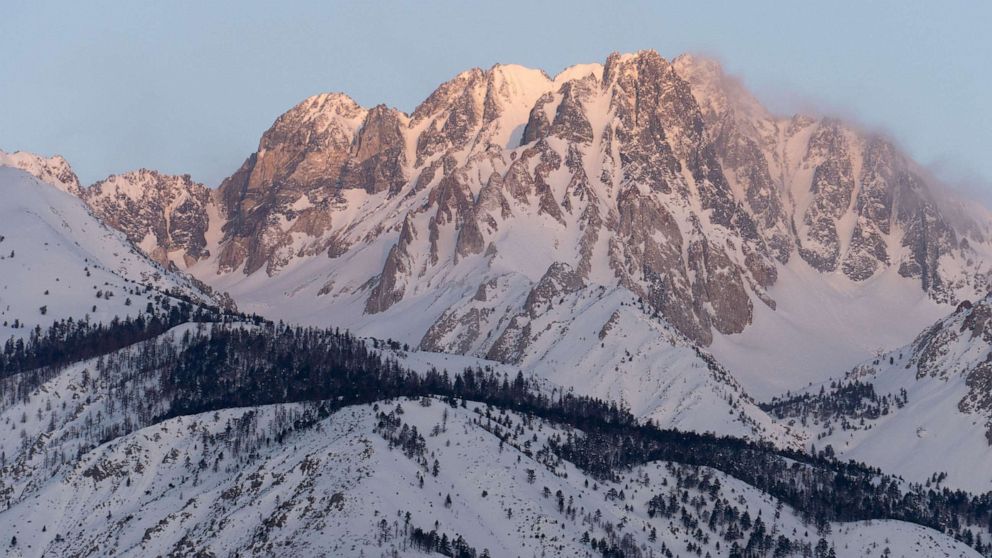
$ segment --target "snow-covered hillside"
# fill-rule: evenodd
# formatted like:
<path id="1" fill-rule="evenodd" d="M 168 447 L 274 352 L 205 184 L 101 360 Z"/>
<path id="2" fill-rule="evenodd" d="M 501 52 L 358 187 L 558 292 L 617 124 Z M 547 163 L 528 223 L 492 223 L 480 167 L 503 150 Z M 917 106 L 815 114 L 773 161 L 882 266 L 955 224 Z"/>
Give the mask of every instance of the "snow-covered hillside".
<path id="1" fill-rule="evenodd" d="M 0 164 L 0 192 L 4 196 L 0 208 L 0 338 L 26 335 L 37 325 L 44 327 L 60 319 L 68 318 L 107 322 L 118 316 L 134 315 L 144 311 L 147 304 L 161 297 L 163 292 L 174 291 L 196 299 L 210 300 L 193 280 L 183 275 L 168 271 L 151 261 L 119 232 L 109 228 L 93 217 L 80 199 L 21 170 Z"/>
<path id="2" fill-rule="evenodd" d="M 582 291 L 562 296 L 546 311 L 517 319 L 526 320 L 532 348 L 515 363 L 505 364 L 497 361 L 446 353 L 421 351 L 403 352 L 397 356 L 404 364 L 416 370 L 425 370 L 430 367 L 460 369 L 466 366 L 493 367 L 513 375 L 520 369 L 528 376 L 545 381 L 550 388 L 622 402 L 636 415 L 667 427 L 700 432 L 710 432 L 772 442 L 783 447 L 799 447 L 799 438 L 783 425 L 775 424 L 742 387 L 731 372 L 695 346 L 662 320 L 652 316 L 623 289 L 614 289 L 610 296 Z"/>
<path id="3" fill-rule="evenodd" d="M 780 416 L 780 422 L 807 433 L 807 442 L 821 448 L 830 445 L 841 456 L 866 462 L 918 482 L 942 476 L 943 484 L 980 492 L 992 491 L 992 470 L 982 465 L 992 460 L 992 326 L 992 299 L 986 297 L 974 303 L 964 302 L 951 314 L 920 333 L 911 344 L 882 353 L 832 381 L 812 386 L 791 398 L 786 398 L 772 406 L 772 414 Z M 872 392 L 851 388 L 858 384 L 871 385 Z"/>
<path id="4" fill-rule="evenodd" d="M 5 549 L 8 556 L 73 555 L 92 553 L 119 556 L 190 554 L 285 556 L 381 556 L 433 554 L 417 550 L 409 534 L 416 528 L 445 535 L 452 544 L 459 537 L 476 550 L 494 556 L 594 556 L 590 540 L 605 540 L 635 556 L 680 556 L 697 552 L 726 557 L 735 544 L 743 547 L 760 523 L 774 545 L 814 549 L 822 537 L 842 556 L 879 556 L 888 549 L 892 556 L 977 556 L 971 549 L 939 533 L 906 523 L 888 521 L 835 524 L 822 534 L 773 499 L 722 473 L 661 462 L 639 466 L 612 482 L 588 477 L 571 464 L 536 452 L 548 438 L 565 434 L 551 425 L 512 413 L 493 413 L 473 402 L 453 407 L 435 399 L 404 400 L 344 409 L 323 420 L 314 420 L 313 408 L 299 404 L 233 409 L 177 418 L 129 434 L 88 451 L 79 461 L 14 491 L 24 491 L 16 504 L 0 514 L 0 530 L 18 541 Z M 6 407 L 0 421 L 16 424 L 23 409 L 45 406 L 58 416 L 65 401 L 77 408 L 104 390 L 105 377 L 83 379 L 78 368 L 54 381 L 61 389 L 41 389 L 28 404 Z M 650 514 L 649 500 L 658 495 L 687 502 L 683 513 Z M 724 517 L 710 519 L 714 506 L 749 518 L 735 536 Z M 16 455 L 37 451 L 29 448 L 4 448 Z"/>
<path id="5" fill-rule="evenodd" d="M 0 378 L 0 443 L 0 528 L 11 537 L 2 547 L 9 556 L 80 555 L 132 556 L 209 553 L 218 555 L 313 556 L 428 555 L 457 547 L 492 556 L 564 555 L 683 556 L 689 554 L 736 557 L 745 548 L 758 555 L 798 555 L 880 556 L 977 556 L 972 549 L 939 532 L 896 520 L 824 524 L 726 473 L 678 459 L 611 465 L 608 454 L 577 448 L 585 465 L 568 461 L 568 447 L 585 434 L 563 423 L 473 401 L 439 397 L 392 398 L 328 412 L 319 398 L 304 402 L 219 408 L 191 415 L 180 410 L 224 402 L 300 396 L 312 388 L 293 378 L 314 366 L 299 351 L 337 355 L 322 375 L 348 374 L 349 366 L 362 378 L 399 357 L 426 375 L 430 367 L 457 370 L 479 364 L 470 358 L 404 351 L 398 344 L 303 330 L 234 323 L 182 325 L 160 336 L 91 360 Z M 738 467 L 769 451 L 711 438 L 696 441 L 708 445 L 684 455 L 673 445 L 673 458 L 716 460 L 759 481 L 771 470 Z M 775 456 L 777 486 L 807 477 L 785 472 L 804 465 Z M 885 497 L 886 489 L 870 494 L 838 493 L 839 500 Z M 381 346 L 382 355 L 360 359 L 359 346 Z M 360 382 L 345 381 L 342 396 L 364 389 Z M 889 505 L 864 508 L 872 513 L 900 513 Z M 283 349 L 304 360 L 286 361 Z M 891 482 L 870 471 L 867 479 Z M 562 398 L 551 391 L 549 404 Z"/>
<path id="6" fill-rule="evenodd" d="M 883 351 L 904 345 L 924 328 L 952 310 L 953 306 L 935 303 L 911 281 L 899 276 L 895 269 L 888 269 L 857 285 L 837 274 L 825 276 L 796 259 L 780 270 L 780 281 L 768 290 L 778 303 L 776 309 L 756 307 L 753 324 L 741 334 L 717 337 L 709 350 L 727 366 L 753 397 L 764 400 L 822 382 L 843 370 L 847 370 Z"/>

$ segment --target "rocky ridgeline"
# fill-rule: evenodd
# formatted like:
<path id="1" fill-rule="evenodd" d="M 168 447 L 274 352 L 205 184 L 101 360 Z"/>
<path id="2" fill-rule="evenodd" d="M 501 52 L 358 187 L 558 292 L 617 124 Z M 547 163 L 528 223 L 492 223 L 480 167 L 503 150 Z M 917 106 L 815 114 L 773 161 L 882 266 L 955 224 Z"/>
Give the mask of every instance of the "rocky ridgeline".
<path id="1" fill-rule="evenodd" d="M 514 302 L 484 287 L 509 272 L 512 284 L 537 289 L 542 277 L 565 264 L 587 288 L 620 285 L 696 343 L 708 345 L 715 335 L 741 332 L 751 323 L 755 304 L 777 305 L 766 290 L 777 282 L 780 268 L 798 257 L 817 270 L 861 282 L 893 268 L 940 302 L 953 302 L 987 288 L 985 262 L 974 249 L 988 244 L 987 223 L 969 218 L 934 193 L 926 177 L 887 140 L 831 118 L 774 117 L 713 61 L 685 55 L 670 63 L 653 51 L 612 55 L 603 63 L 571 67 L 552 79 L 540 71 L 504 65 L 466 71 L 443 84 L 409 115 L 381 105 L 367 110 L 342 93 L 311 97 L 281 116 L 262 137 L 258 149 L 213 195 L 188 179 L 141 171 L 107 179 L 82 194 L 96 213 L 160 261 L 211 262 L 203 280 L 230 273 L 279 275 L 299 260 L 324 259 L 325 284 L 312 295 L 359 299 L 366 314 L 380 314 L 407 300 L 438 295 L 449 279 L 469 284 L 457 306 L 472 309 L 464 316 L 442 311 L 433 327 L 421 332 L 425 349 L 459 351 L 472 345 L 479 354 L 513 355 L 525 348 L 505 346 L 513 337 L 526 344 L 522 323 L 529 297 L 512 288 Z M 437 332 L 465 329 L 451 345 Z M 212 226 L 221 231 L 212 246 L 205 233 Z"/>
<path id="2" fill-rule="evenodd" d="M 952 381 L 963 378 L 968 392 L 958 403 L 958 410 L 964 413 L 975 414 L 983 418 L 986 426 L 986 437 L 992 446 L 992 320 L 992 294 L 972 304 L 969 300 L 962 302 L 953 314 L 925 331 L 914 341 L 908 366 L 915 368 L 917 379 L 929 377 Z"/>
<path id="3" fill-rule="evenodd" d="M 95 215 L 105 223 L 125 233 L 129 239 L 143 249 L 153 259 L 166 266 L 176 258 L 186 267 L 210 255 L 207 245 L 206 235 L 209 222 L 207 208 L 211 200 L 211 191 L 204 185 L 193 182 L 189 175 L 178 176 L 166 175 L 150 170 L 143 169 L 119 175 L 113 175 L 82 191 L 82 196 Z"/>
<path id="4" fill-rule="evenodd" d="M 77 195 L 82 191 L 78 178 L 67 161 L 62 156 L 44 157 L 31 153 L 17 151 L 10 153 L 0 150 L 0 166 L 9 166 L 23 170 L 45 182 L 54 185 L 64 191 Z"/>

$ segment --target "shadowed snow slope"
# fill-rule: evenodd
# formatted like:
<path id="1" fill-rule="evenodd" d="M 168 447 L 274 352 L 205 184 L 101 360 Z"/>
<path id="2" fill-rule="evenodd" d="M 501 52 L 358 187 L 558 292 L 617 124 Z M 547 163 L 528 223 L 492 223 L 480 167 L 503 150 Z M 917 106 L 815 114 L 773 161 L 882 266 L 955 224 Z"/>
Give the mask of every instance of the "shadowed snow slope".
<path id="1" fill-rule="evenodd" d="M 822 448 L 830 444 L 839 455 L 872 464 L 916 482 L 925 482 L 936 473 L 946 473 L 944 484 L 978 492 L 992 491 L 992 471 L 982 465 L 992 459 L 992 339 L 992 301 L 987 297 L 975 303 L 965 302 L 953 313 L 921 332 L 911 344 L 880 355 L 855 367 L 842 377 L 824 384 L 824 393 L 820 394 L 821 384 L 815 384 L 794 397 L 772 404 L 772 414 L 779 417 L 779 422 L 807 432 L 808 442 Z M 839 382 L 846 385 L 856 382 L 872 385 L 875 396 L 830 388 Z"/>

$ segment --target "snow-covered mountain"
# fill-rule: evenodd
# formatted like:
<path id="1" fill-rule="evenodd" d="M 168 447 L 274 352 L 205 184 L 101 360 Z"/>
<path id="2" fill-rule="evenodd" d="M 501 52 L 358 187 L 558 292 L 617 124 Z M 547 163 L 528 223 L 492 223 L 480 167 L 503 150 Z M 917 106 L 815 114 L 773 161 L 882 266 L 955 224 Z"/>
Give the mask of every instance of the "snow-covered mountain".
<path id="1" fill-rule="evenodd" d="M 992 491 L 992 471 L 982 465 L 992 458 L 992 294 L 973 303 L 963 300 L 953 313 L 921 332 L 912 343 L 882 354 L 854 368 L 843 376 L 777 401 L 767 407 L 781 422 L 806 433 L 809 443 L 821 448 L 830 445 L 837 454 L 872 464 L 915 481 L 923 482 L 937 475 L 946 484 L 980 492 Z"/>
<path id="2" fill-rule="evenodd" d="M 675 428 L 767 440 L 786 447 L 799 447 L 799 439 L 767 416 L 729 371 L 699 349 L 623 289 L 592 290 L 563 263 L 552 267 L 530 294 L 521 291 L 517 296 L 528 297 L 519 316 L 514 317 L 514 327 L 504 332 L 500 345 L 506 350 L 516 329 L 535 329 L 533 348 L 528 354 L 487 355 L 463 360 L 486 367 L 506 362 L 509 374 L 521 368 L 549 382 L 550 386 L 623 401 L 636 415 Z M 112 176 L 91 186 L 78 189 L 78 194 L 89 206 L 89 216 L 76 200 L 70 200 L 79 220 L 97 218 L 126 234 L 134 246 L 113 234 L 111 247 L 140 260 L 138 266 L 118 265 L 122 273 L 136 273 L 145 265 L 160 275 L 135 277 L 136 282 L 149 285 L 160 277 L 181 282 L 190 294 L 206 288 L 214 302 L 226 302 L 226 294 L 214 295 L 209 288 L 175 270 L 210 255 L 205 238 L 218 238 L 217 230 L 207 230 L 206 212 L 213 211 L 210 191 L 186 177 L 163 175 L 153 171 L 143 170 Z M 58 318 L 90 316 L 94 321 L 106 322 L 116 316 L 131 315 L 145 309 L 146 299 L 129 297 L 101 313 L 79 306 L 59 306 L 65 310 Z M 482 302 L 507 286 L 507 278 L 499 278 L 482 287 L 469 304 Z M 20 317 L 19 327 L 51 324 L 47 314 L 39 314 L 37 323 Z M 442 336 L 443 325 L 431 328 L 430 335 Z M 13 298 L 30 305 L 34 298 L 21 296 Z M 432 363 L 448 357 L 417 357 Z M 152 263 L 135 250 L 135 246 L 158 263 Z M 10 276 L 20 284 L 27 284 L 21 277 Z M 443 351 L 443 347 L 426 346 L 428 350 Z M 99 293 L 115 293 L 109 286 Z M 12 206 L 8 209 L 19 212 L 24 209 Z M 453 352 L 472 355 L 471 350 Z M 131 291 L 144 290 L 136 284 Z"/>
<path id="3" fill-rule="evenodd" d="M 365 108 L 341 93 L 312 96 L 287 112 L 263 135 L 258 148 L 209 200 L 201 187 L 188 183 L 168 187 L 165 199 L 141 191 L 161 189 L 155 179 L 117 177 L 128 200 L 155 198 L 155 203 L 117 203 L 102 211 L 159 260 L 166 255 L 201 280 L 231 294 L 243 308 L 292 321 L 349 327 L 366 334 L 400 339 L 428 350 L 462 353 L 515 363 L 535 362 L 564 336 L 582 339 L 567 352 L 586 355 L 601 343 L 595 335 L 607 322 L 581 325 L 575 308 L 532 304 L 548 275 L 568 276 L 564 293 L 617 311 L 629 299 L 695 343 L 708 347 L 755 393 L 763 397 L 798 388 L 870 356 L 876 348 L 896 346 L 964 299 L 982 295 L 988 287 L 989 221 L 986 211 L 957 201 L 885 138 L 832 118 L 774 116 L 711 60 L 686 55 L 670 62 L 649 50 L 567 69 L 556 76 L 510 64 L 466 71 L 443 84 L 409 115 L 384 106 Z M 175 221 L 166 215 L 147 226 L 148 205 L 160 216 L 171 203 L 182 206 Z M 556 327 L 534 326 L 539 313 Z M 875 327 L 880 314 L 891 327 Z"/>
<path id="4" fill-rule="evenodd" d="M 787 425 L 775 423 L 736 379 L 732 372 L 662 322 L 648 318 L 632 301 L 616 303 L 620 308 L 612 311 L 613 298 L 607 297 L 604 302 L 573 297 L 568 300 L 577 316 L 571 329 L 558 333 L 563 328 L 548 314 L 535 320 L 535 328 L 547 329 L 553 333 L 538 336 L 539 350 L 522 362 L 507 364 L 482 358 L 427 351 L 400 352 L 394 356 L 405 365 L 422 372 L 434 368 L 491 367 L 512 376 L 520 370 L 544 382 L 547 389 L 584 394 L 619 402 L 640 418 L 666 427 L 689 431 L 713 433 L 770 442 L 782 447 L 797 448 L 802 446 L 802 438 Z M 592 336 L 599 344 L 587 352 L 575 349 L 588 343 Z"/>
<path id="5" fill-rule="evenodd" d="M 149 302 L 158 302 L 166 292 L 199 300 L 215 302 L 198 282 L 183 274 L 170 271 L 151 261 L 119 232 L 106 226 L 93 216 L 79 198 L 66 192 L 75 190 L 75 176 L 67 167 L 25 164 L 31 170 L 50 180 L 54 168 L 65 170 L 57 176 L 72 177 L 68 182 L 46 182 L 3 162 L 0 166 L 0 190 L 3 194 L 3 202 L 0 206 L 0 335 L 5 340 L 11 336 L 26 336 L 37 326 L 45 328 L 57 320 L 69 318 L 102 322 L 143 312 Z M 19 154 L 18 161 L 39 161 Z M 63 161 L 57 157 L 47 161 Z"/>
<path id="6" fill-rule="evenodd" d="M 376 413 L 369 407 L 349 408 L 301 431 L 294 431 L 277 444 L 265 443 L 266 431 L 284 428 L 304 411 L 297 405 L 234 410 L 176 418 L 101 446 L 65 474 L 45 484 L 35 496 L 0 516 L 0 527 L 20 542 L 7 556 L 74 555 L 95 551 L 105 555 L 126 556 L 213 554 L 267 556 L 435 556 L 441 554 L 417 547 L 411 532 L 436 530 L 456 547 L 460 538 L 468 548 L 494 556 L 592 556 L 584 537 L 606 540 L 633 555 L 683 556 L 701 551 L 717 557 L 746 542 L 751 530 L 728 542 L 722 518 L 708 528 L 704 513 L 729 501 L 737 513 L 762 520 L 768 532 L 788 539 L 789 548 L 815 548 L 822 538 L 790 510 L 747 485 L 721 473 L 658 462 L 636 468 L 613 483 L 590 478 L 565 461 L 551 471 L 519 449 L 501 444 L 500 438 L 477 423 L 477 416 L 466 409 L 443 410 L 439 401 L 424 409 L 417 401 L 400 401 L 404 422 L 422 433 L 441 432 L 425 437 L 425 451 L 440 465 L 435 476 L 378 433 Z M 963 543 L 922 527 L 896 520 L 831 525 L 825 539 L 838 556 L 929 556 L 970 557 L 978 555 Z M 665 495 L 695 472 L 717 489 L 696 486 L 683 489 L 702 509 L 687 513 L 708 533 L 703 541 L 677 517 L 650 517 L 648 501 L 656 495 Z M 532 425 L 539 439 L 560 433 L 552 428 Z M 506 419 L 517 425 L 525 419 L 510 413 Z M 235 439 L 243 445 L 239 452 L 231 446 Z"/>

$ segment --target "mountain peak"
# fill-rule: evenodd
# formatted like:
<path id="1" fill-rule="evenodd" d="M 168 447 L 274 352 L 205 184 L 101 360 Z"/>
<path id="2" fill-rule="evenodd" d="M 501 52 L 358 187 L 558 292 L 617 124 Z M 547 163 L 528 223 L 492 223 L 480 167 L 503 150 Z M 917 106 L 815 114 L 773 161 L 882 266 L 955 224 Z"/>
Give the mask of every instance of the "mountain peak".
<path id="1" fill-rule="evenodd" d="M 714 57 L 689 52 L 681 54 L 674 59 L 671 63 L 679 69 L 694 68 L 698 71 L 703 71 L 722 76 L 724 72 L 722 63 Z"/>
<path id="2" fill-rule="evenodd" d="M 487 73 L 493 75 L 498 75 L 509 81 L 523 82 L 534 81 L 544 83 L 551 81 L 551 79 L 543 69 L 537 69 L 517 64 L 496 63 L 489 69 Z"/>
<path id="3" fill-rule="evenodd" d="M 98 218 L 122 232 L 154 260 L 167 267 L 174 264 L 184 269 L 208 255 L 206 235 L 208 224 L 207 207 L 212 195 L 207 187 L 193 181 L 189 175 L 169 175 L 143 168 L 106 178 L 83 190 L 81 196 Z"/>
<path id="4" fill-rule="evenodd" d="M 19 151 L 8 153 L 0 150 L 0 166 L 7 166 L 17 168 L 26 171 L 39 179 L 64 191 L 78 196 L 82 190 L 78 178 L 67 161 L 60 155 L 46 157 L 32 153 Z"/>
<path id="5" fill-rule="evenodd" d="M 609 55 L 604 65 L 604 83 L 611 83 L 618 75 L 619 68 L 626 68 L 630 69 L 645 66 L 656 66 L 663 69 L 669 67 L 669 62 L 659 54 L 656 50 L 649 49 L 626 53 L 614 52 Z"/>
<path id="6" fill-rule="evenodd" d="M 680 333 L 701 345 L 748 331 L 752 323 L 782 309 L 771 293 L 782 276 L 832 277 L 854 292 L 878 281 L 898 282 L 915 295 L 923 291 L 938 303 L 951 302 L 983 286 L 988 268 L 976 254 L 989 249 L 977 235 L 962 244 L 963 231 L 929 195 L 928 180 L 855 129 L 825 121 L 773 118 L 715 59 L 683 54 L 670 63 L 654 50 L 611 54 L 604 64 L 573 65 L 552 78 L 542 71 L 509 64 L 466 70 L 439 86 L 410 116 L 381 105 L 367 110 L 340 92 L 312 96 L 280 116 L 263 136 L 258 150 L 222 185 L 211 210 L 197 208 L 215 235 L 199 253 L 212 254 L 199 269 L 210 269 L 204 280 L 265 270 L 299 306 L 282 317 L 311 316 L 315 302 L 326 308 L 373 308 L 383 316 L 420 303 L 431 309 L 409 330 L 392 330 L 372 312 L 343 323 L 369 325 L 412 342 L 460 323 L 466 328 L 453 344 L 485 354 L 506 328 L 506 320 L 518 318 L 519 339 L 526 339 L 527 317 L 516 305 L 553 260 L 570 265 L 589 287 L 622 288 Z M 501 273 L 513 278 L 498 302 L 458 301 L 460 289 L 473 294 Z M 541 254 L 530 261 L 521 254 Z"/>
<path id="7" fill-rule="evenodd" d="M 362 109 L 361 105 L 346 93 L 340 92 L 324 92 L 309 97 L 300 102 L 295 108 L 309 113 L 332 112 L 339 114 L 348 114 L 354 111 Z"/>
<path id="8" fill-rule="evenodd" d="M 577 79 L 582 79 L 591 75 L 598 81 L 602 80 L 604 68 L 603 64 L 599 63 L 589 63 L 585 64 L 575 64 L 564 69 L 553 77 L 554 85 L 559 86 L 565 82 Z"/>
<path id="9" fill-rule="evenodd" d="M 277 119 L 270 130 L 263 137 L 263 142 L 272 136 L 281 136 L 280 132 L 287 132 L 294 130 L 304 129 L 308 132 L 306 139 L 315 141 L 321 136 L 334 135 L 338 130 L 356 128 L 367 113 L 367 109 L 361 106 L 349 96 L 343 93 L 334 92 L 332 93 L 323 93 L 309 97 L 292 108 Z"/>
<path id="10" fill-rule="evenodd" d="M 765 108 L 738 79 L 726 73 L 721 63 L 715 58 L 694 54 L 683 54 L 676 58 L 672 64 L 676 72 L 691 85 L 694 96 L 704 116 L 710 124 L 730 113 L 739 121 L 747 121 L 749 126 L 757 126 L 756 121 L 773 119 L 772 115 Z"/>

